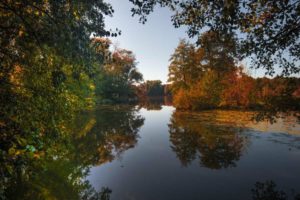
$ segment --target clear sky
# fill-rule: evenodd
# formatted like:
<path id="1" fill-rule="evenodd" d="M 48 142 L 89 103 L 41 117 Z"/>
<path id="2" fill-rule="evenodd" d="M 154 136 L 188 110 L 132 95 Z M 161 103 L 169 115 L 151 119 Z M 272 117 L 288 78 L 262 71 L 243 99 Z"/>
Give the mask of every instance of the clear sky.
<path id="1" fill-rule="evenodd" d="M 187 38 L 184 28 L 175 29 L 171 22 L 171 12 L 165 8 L 158 8 L 150 15 L 146 24 L 142 24 L 138 22 L 138 17 L 131 17 L 131 3 L 127 0 L 108 0 L 112 5 L 115 12 L 112 18 L 106 16 L 106 23 L 107 29 L 113 29 L 117 28 L 122 30 L 122 34 L 115 38 L 111 38 L 112 42 L 117 42 L 120 48 L 125 48 L 134 52 L 138 62 L 138 69 L 143 75 L 145 80 L 156 80 L 158 79 L 165 83 L 167 79 L 169 59 L 174 50 L 179 42 L 179 38 Z"/>

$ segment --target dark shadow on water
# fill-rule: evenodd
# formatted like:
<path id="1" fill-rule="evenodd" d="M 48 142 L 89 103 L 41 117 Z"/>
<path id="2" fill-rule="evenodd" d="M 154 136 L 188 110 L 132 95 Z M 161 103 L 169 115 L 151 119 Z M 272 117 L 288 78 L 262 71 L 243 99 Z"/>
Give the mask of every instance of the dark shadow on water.
<path id="1" fill-rule="evenodd" d="M 255 187 L 251 189 L 252 195 L 252 199 L 255 200 L 300 200 L 300 193 L 297 194 L 292 188 L 290 193 L 289 193 L 280 189 L 278 189 L 276 184 L 274 181 L 270 180 L 269 181 L 261 182 L 256 182 L 254 186 Z"/>

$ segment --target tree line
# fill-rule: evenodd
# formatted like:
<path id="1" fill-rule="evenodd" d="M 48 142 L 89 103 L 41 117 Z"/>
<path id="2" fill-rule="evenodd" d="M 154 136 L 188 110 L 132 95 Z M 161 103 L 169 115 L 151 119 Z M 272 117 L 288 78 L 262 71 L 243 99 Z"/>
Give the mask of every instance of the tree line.
<path id="1" fill-rule="evenodd" d="M 299 96 L 300 86 L 300 79 L 293 77 L 277 76 L 273 78 L 254 78 L 248 74 L 243 66 L 236 64 L 238 63 L 233 56 L 228 53 L 230 48 L 233 48 L 230 43 L 223 43 L 222 39 L 217 32 L 209 31 L 202 34 L 198 42 L 198 47 L 190 43 L 185 40 L 181 40 L 170 59 L 169 72 L 169 77 L 168 81 L 172 83 L 173 102 L 176 108 L 180 109 L 195 110 L 218 108 L 236 108 L 259 109 L 277 109 L 282 111 L 293 110 L 299 110 L 300 106 Z"/>

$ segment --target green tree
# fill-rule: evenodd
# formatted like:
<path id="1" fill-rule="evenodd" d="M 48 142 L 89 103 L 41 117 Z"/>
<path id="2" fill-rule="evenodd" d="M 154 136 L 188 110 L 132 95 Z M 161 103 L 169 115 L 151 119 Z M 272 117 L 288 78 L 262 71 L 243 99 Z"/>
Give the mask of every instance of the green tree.
<path id="1" fill-rule="evenodd" d="M 116 102 L 121 101 L 128 101 L 128 99 L 134 97 L 134 90 L 133 85 L 143 80 L 143 76 L 138 70 L 136 66 L 137 64 L 136 59 L 132 51 L 124 49 L 116 49 L 106 61 L 99 78 L 96 84 L 96 93 L 100 98 L 105 99 L 111 100 Z"/>
<path id="2" fill-rule="evenodd" d="M 147 80 L 145 84 L 146 86 L 147 94 L 145 95 L 150 96 L 155 96 L 159 97 L 160 96 L 164 96 L 164 89 L 162 85 L 162 82 L 159 80 Z"/>
<path id="3" fill-rule="evenodd" d="M 9 1 L 5 0 L 0 2 L 0 104 L 0 127 L 1 131 L 0 142 L 0 159 L 2 163 L 0 167 L 1 183 L 1 194 L 7 185 L 5 182 L 21 176 L 24 172 L 32 170 L 27 163 L 37 162 L 40 158 L 45 156 L 59 143 L 63 141 L 72 133 L 69 128 L 72 121 L 78 111 L 93 106 L 93 94 L 94 87 L 91 78 L 102 63 L 96 55 L 95 50 L 91 44 L 91 36 L 103 36 L 111 34 L 104 28 L 104 15 L 112 15 L 113 11 L 110 5 L 101 1 L 19 1 Z"/>

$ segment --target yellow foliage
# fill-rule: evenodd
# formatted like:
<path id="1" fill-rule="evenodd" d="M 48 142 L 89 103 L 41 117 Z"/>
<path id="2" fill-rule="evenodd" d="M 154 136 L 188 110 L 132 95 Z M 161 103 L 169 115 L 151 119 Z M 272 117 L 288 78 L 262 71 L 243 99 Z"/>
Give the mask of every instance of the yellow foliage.
<path id="1" fill-rule="evenodd" d="M 174 95 L 173 99 L 173 103 L 176 108 L 181 109 L 190 109 L 191 107 L 191 103 L 192 103 L 189 97 L 189 91 L 181 88 L 182 89 L 179 89 L 177 93 Z"/>

